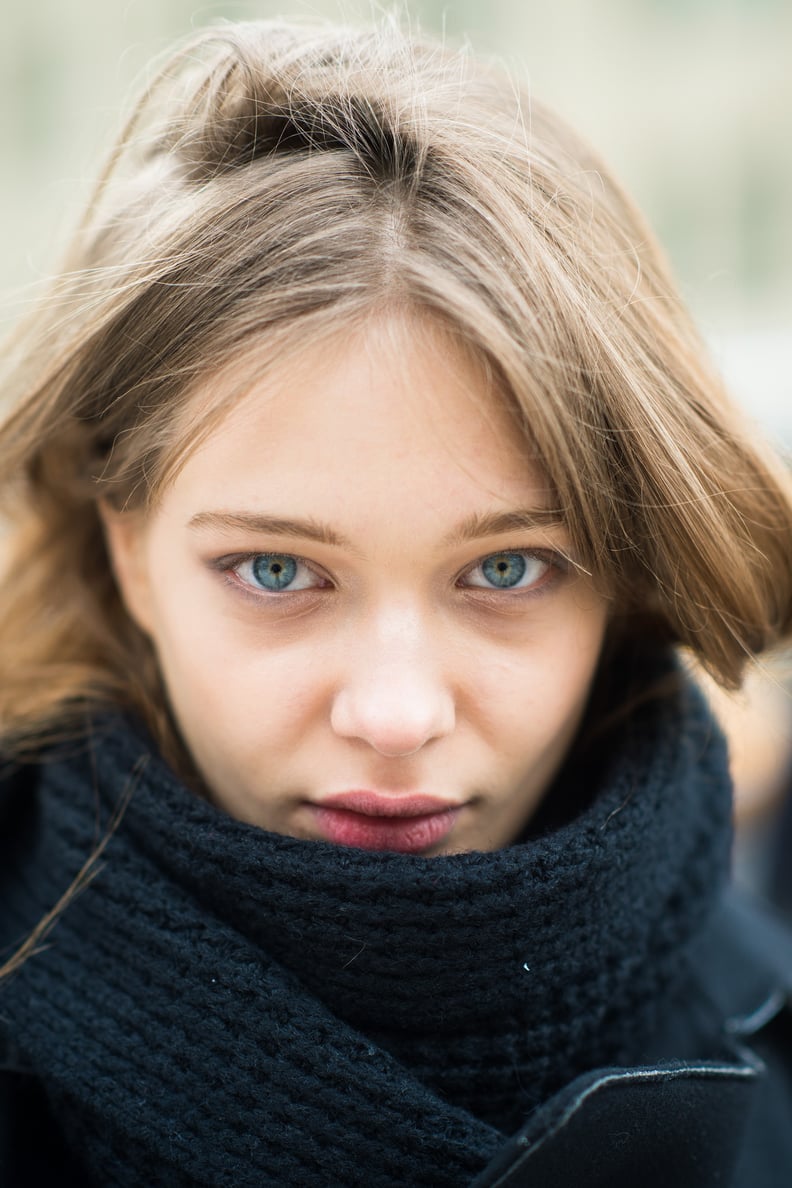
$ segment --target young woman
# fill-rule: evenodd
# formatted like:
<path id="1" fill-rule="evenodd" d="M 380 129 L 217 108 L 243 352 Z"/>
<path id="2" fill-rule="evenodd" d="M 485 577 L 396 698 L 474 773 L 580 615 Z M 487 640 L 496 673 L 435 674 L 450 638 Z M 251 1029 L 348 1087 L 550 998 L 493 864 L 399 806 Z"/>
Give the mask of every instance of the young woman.
<path id="1" fill-rule="evenodd" d="M 4 1185 L 511 1185 L 782 1185 L 792 1174 L 791 948 L 785 931 L 729 895 L 730 785 L 723 739 L 674 650 L 682 644 L 729 688 L 749 661 L 792 629 L 792 505 L 788 475 L 748 430 L 714 378 L 646 227 L 602 165 L 562 124 L 493 68 L 397 34 L 250 24 L 202 34 L 174 57 L 146 93 L 93 199 L 62 276 L 18 339 L 0 450 L 8 554 L 0 608 L 2 1063 Z"/>

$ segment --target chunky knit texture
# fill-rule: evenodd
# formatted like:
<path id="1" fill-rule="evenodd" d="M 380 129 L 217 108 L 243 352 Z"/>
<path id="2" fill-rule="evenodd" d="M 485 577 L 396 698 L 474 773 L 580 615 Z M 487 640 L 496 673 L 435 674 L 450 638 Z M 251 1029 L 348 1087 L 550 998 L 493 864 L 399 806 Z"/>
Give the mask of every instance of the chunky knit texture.
<path id="1" fill-rule="evenodd" d="M 133 791 L 122 820 L 102 856 L 99 873 L 64 912 L 45 946 L 0 988 L 0 1016 L 45 1084 L 56 1116 L 96 1185 L 373 1186 L 466 1186 L 529 1111 L 576 1075 L 598 1065 L 638 1062 L 673 997 L 684 990 L 687 948 L 705 924 L 726 876 L 729 848 L 729 785 L 723 743 L 696 691 L 686 687 L 633 713 L 577 819 L 495 853 L 471 853 L 431 859 L 361 851 L 273 835 L 231 819 L 181 786 L 138 731 L 125 721 L 104 722 L 86 746 L 23 773 L 4 792 L 14 802 L 14 851 L 2 854 L 2 943 L 18 941 L 59 898 L 105 831 L 120 800 Z"/>

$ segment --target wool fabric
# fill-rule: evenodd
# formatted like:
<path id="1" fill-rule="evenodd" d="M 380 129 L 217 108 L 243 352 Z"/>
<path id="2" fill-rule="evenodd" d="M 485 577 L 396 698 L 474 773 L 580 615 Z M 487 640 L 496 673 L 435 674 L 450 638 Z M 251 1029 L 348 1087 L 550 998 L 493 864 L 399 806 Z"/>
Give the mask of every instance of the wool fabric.
<path id="1" fill-rule="evenodd" d="M 184 787 L 159 758 L 146 734 L 124 717 L 103 719 L 87 742 L 17 774 L 4 793 L 16 844 L 3 854 L 3 944 L 17 942 L 55 905 L 112 824 L 116 826 L 87 885 L 67 906 L 45 942 L 0 989 L 0 1016 L 46 1090 L 59 1125 L 95 1185 L 245 1186 L 457 1186 L 469 1183 L 531 1110 L 578 1074 L 597 1066 L 637 1062 L 687 977 L 687 951 L 707 922 L 726 878 L 730 844 L 730 792 L 724 743 L 696 689 L 682 680 L 674 694 L 646 702 L 623 724 L 573 818 L 497 852 L 471 852 L 432 858 L 366 851 L 275 835 L 234 820 Z"/>

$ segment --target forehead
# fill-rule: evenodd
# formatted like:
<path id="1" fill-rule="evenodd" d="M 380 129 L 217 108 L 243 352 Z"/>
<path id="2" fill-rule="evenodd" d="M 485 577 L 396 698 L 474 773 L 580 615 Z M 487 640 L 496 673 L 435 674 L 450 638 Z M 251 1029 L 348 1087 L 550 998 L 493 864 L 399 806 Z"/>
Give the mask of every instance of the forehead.
<path id="1" fill-rule="evenodd" d="M 509 404 L 481 361 L 436 326 L 397 320 L 374 322 L 346 336 L 342 333 L 305 348 L 242 386 L 233 371 L 219 376 L 195 395 L 194 416 L 210 403 L 226 403 L 228 409 L 185 463 L 173 486 L 189 498 L 280 503 L 349 505 L 357 494 L 369 508 L 421 503 L 441 505 L 478 502 L 547 504 L 552 497 L 526 437 L 518 429 Z M 226 389 L 240 395 L 226 402 Z"/>

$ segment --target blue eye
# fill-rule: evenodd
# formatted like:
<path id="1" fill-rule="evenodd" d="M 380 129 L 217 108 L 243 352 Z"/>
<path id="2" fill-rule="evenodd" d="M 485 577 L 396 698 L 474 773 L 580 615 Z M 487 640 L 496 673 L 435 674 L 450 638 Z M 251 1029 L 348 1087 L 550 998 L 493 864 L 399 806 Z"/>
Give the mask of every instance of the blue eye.
<path id="1" fill-rule="evenodd" d="M 249 585 L 260 590 L 275 593 L 283 591 L 289 592 L 307 589 L 322 585 L 322 579 L 298 558 L 288 554 L 262 553 L 242 560 L 234 568 L 238 576 Z"/>
<path id="2" fill-rule="evenodd" d="M 489 557 L 482 562 L 481 569 L 484 576 L 493 585 L 502 588 L 511 588 L 518 585 L 525 574 L 527 567 L 526 557 L 518 553 L 503 553 Z"/>
<path id="3" fill-rule="evenodd" d="M 297 571 L 297 563 L 291 556 L 264 555 L 252 558 L 251 570 L 254 580 L 265 589 L 280 590 L 289 586 L 293 581 Z"/>
<path id="4" fill-rule="evenodd" d="M 478 588 L 507 590 L 530 587 L 539 582 L 552 567 L 549 561 L 528 553 L 513 551 L 491 554 L 467 573 L 465 584 Z"/>

